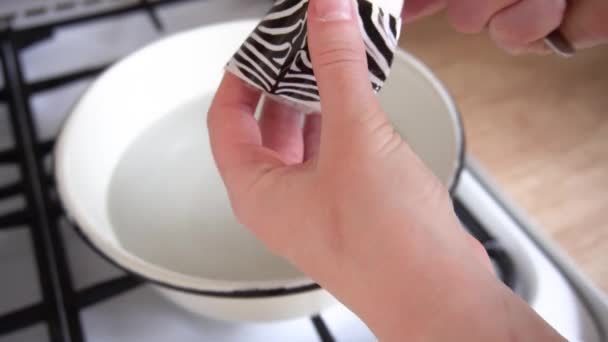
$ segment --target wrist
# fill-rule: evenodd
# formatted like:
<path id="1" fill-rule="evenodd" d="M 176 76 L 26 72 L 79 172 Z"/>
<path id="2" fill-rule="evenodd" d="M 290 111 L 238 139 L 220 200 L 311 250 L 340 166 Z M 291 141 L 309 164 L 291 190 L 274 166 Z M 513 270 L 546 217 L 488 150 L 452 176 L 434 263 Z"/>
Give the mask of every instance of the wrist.
<path id="1" fill-rule="evenodd" d="M 419 340 L 424 341 L 468 340 L 479 341 L 538 340 L 551 341 L 563 339 L 549 326 L 524 302 L 503 285 L 483 264 L 471 249 L 456 234 L 447 238 L 450 243 L 442 246 L 438 241 L 431 239 L 420 239 L 412 246 L 412 236 L 408 236 L 408 241 L 396 241 L 373 253 L 376 257 L 369 255 L 351 258 L 352 264 L 346 264 L 339 273 L 340 279 L 334 281 L 337 297 L 363 319 L 381 341 Z M 444 227 L 445 230 L 463 233 L 459 227 Z"/>

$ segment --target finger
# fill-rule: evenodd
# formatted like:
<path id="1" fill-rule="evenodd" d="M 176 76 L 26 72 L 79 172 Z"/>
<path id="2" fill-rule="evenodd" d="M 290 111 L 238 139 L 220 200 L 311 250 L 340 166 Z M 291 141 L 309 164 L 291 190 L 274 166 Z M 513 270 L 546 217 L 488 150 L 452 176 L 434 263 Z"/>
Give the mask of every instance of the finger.
<path id="1" fill-rule="evenodd" d="M 523 0 L 497 13 L 491 20 L 489 26 L 490 35 L 497 45 L 509 51 L 524 51 L 531 43 L 542 39 L 558 27 L 562 21 L 566 7 L 566 0 Z"/>
<path id="2" fill-rule="evenodd" d="M 309 8 L 308 31 L 309 35 L 308 39 L 314 71 L 317 79 L 321 100 L 322 113 L 324 117 L 324 127 L 332 132 L 350 125 L 349 123 L 366 120 L 365 115 L 373 115 L 375 109 L 377 113 L 378 104 L 370 84 L 367 65 L 366 52 L 359 26 L 357 10 L 352 0 L 311 0 Z"/>
<path id="3" fill-rule="evenodd" d="M 262 116 L 259 123 L 261 132 L 263 145 L 268 148 L 276 152 L 286 165 L 291 165 L 301 163 L 303 159 L 304 147 L 301 124 L 302 118 L 302 114 L 293 107 L 284 104 L 267 97 L 264 101 Z"/>
<path id="4" fill-rule="evenodd" d="M 314 114 L 310 114 L 306 116 L 303 132 L 304 150 L 304 161 L 306 161 L 314 158 L 318 155 L 320 147 L 321 131 L 322 120 L 320 114 L 316 113 Z"/>
<path id="5" fill-rule="evenodd" d="M 409 0 L 405 2 L 404 8 L 402 14 L 403 21 L 407 23 L 414 21 L 420 18 L 432 15 L 436 13 L 445 8 L 445 0 Z"/>
<path id="6" fill-rule="evenodd" d="M 587 48 L 608 42 L 608 26 L 607 22 L 608 14 L 608 1 L 604 0 L 586 0 L 584 1 L 571 1 L 564 20 L 561 27 L 561 31 L 568 40 L 573 43 L 576 48 Z"/>
<path id="7" fill-rule="evenodd" d="M 453 27 L 459 31 L 465 33 L 478 33 L 485 29 L 494 15 L 504 9 L 524 0 L 447 0 L 447 11 L 448 19 Z"/>
<path id="8" fill-rule="evenodd" d="M 284 165 L 274 152 L 262 146 L 262 140 L 258 124 L 254 117 L 254 113 L 258 103 L 260 95 L 259 91 L 247 86 L 235 76 L 231 74 L 226 74 L 216 94 L 208 114 L 207 122 L 212 150 L 218 167 L 230 194 L 238 197 L 240 191 L 247 189 L 257 180 L 270 169 Z"/>
<path id="9" fill-rule="evenodd" d="M 549 55 L 554 52 L 547 46 L 543 38 L 539 40 L 535 41 L 524 46 L 512 47 L 508 49 L 505 49 L 509 54 L 514 55 L 532 54 L 539 55 Z"/>
<path id="10" fill-rule="evenodd" d="M 540 55 L 549 55 L 553 53 L 553 50 L 550 49 L 543 38 L 529 44 L 525 47 L 525 51 L 529 53 Z"/>

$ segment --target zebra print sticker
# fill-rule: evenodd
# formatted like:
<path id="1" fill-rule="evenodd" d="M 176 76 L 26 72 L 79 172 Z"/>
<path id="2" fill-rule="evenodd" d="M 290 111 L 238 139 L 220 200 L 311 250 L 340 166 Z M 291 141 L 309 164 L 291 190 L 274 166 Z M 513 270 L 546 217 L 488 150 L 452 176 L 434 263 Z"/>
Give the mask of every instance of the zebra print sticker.
<path id="1" fill-rule="evenodd" d="M 276 0 L 271 9 L 228 63 L 226 69 L 251 85 L 261 90 L 266 94 L 295 105 L 307 112 L 320 112 L 320 98 L 307 44 L 307 18 L 308 0 Z M 368 0 L 358 0 L 359 22 L 366 48 L 371 86 L 375 92 L 380 91 L 389 75 L 400 32 L 401 22 L 399 17 L 386 12 L 378 6 Z"/>

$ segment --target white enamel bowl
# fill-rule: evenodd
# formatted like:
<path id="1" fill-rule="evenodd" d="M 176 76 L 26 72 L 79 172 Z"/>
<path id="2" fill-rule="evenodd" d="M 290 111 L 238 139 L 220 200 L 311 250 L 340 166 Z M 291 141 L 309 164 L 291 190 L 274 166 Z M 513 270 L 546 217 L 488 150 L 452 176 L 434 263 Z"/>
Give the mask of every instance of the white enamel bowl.
<path id="1" fill-rule="evenodd" d="M 64 126 L 56 147 L 55 161 L 58 189 L 65 208 L 83 236 L 97 251 L 124 269 L 148 280 L 162 294 L 175 303 L 195 313 L 226 320 L 278 320 L 314 314 L 334 304 L 334 298 L 289 264 L 268 252 L 233 216 L 224 187 L 214 165 L 207 137 L 206 114 L 211 99 L 220 81 L 225 64 L 257 22 L 253 20 L 209 26 L 173 36 L 148 46 L 118 63 L 96 80 L 77 104 Z M 406 53 L 398 52 L 391 80 L 380 97 L 397 128 L 446 185 L 453 186 L 459 170 L 462 150 L 462 132 L 457 113 L 445 90 L 424 66 Z"/>

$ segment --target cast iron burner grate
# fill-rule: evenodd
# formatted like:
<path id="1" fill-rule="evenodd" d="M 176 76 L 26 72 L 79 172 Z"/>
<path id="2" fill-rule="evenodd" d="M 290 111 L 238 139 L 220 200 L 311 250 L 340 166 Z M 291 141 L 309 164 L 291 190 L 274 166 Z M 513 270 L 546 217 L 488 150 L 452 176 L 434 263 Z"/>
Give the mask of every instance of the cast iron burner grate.
<path id="1" fill-rule="evenodd" d="M 64 212 L 55 194 L 53 176 L 45 171 L 43 162 L 52 152 L 54 140 L 39 140 L 30 104 L 30 96 L 94 76 L 106 69 L 106 65 L 77 70 L 47 79 L 30 82 L 25 81 L 20 55 L 23 50 L 36 43 L 53 37 L 54 30 L 72 25 L 112 19 L 119 16 L 139 12 L 146 13 L 156 29 L 161 32 L 164 26 L 155 11 L 157 7 L 194 0 L 159 0 L 152 2 L 143 0 L 116 9 L 86 14 L 53 22 L 21 28 L 14 24 L 17 14 L 0 15 L 0 54 L 5 86 L 0 91 L 0 102 L 8 106 L 14 146 L 0 151 L 0 167 L 18 167 L 20 179 L 9 184 L 0 184 L 0 201 L 9 200 L 23 195 L 25 199 L 26 207 L 0 214 L 0 232 L 18 229 L 28 229 L 31 238 L 42 297 L 40 302 L 0 315 L 0 337 L 42 323 L 46 326 L 49 338 L 52 342 L 73 342 L 84 341 L 83 327 L 79 313 L 84 309 L 137 287 L 144 282 L 133 276 L 122 276 L 79 290 L 74 288 L 62 237 L 60 233 L 59 223 L 64 217 Z M 466 207 L 455 198 L 455 209 L 463 224 L 486 248 L 492 258 L 503 281 L 513 289 L 516 281 L 513 265 L 508 255 L 484 229 Z M 311 321 L 322 342 L 335 341 L 325 321 L 319 316 L 314 316 Z M 46 14 L 52 7 L 37 7 L 25 12 L 25 16 L 33 17 Z M 65 1 L 54 8 L 59 11 L 70 9 L 72 1 Z M 94 0 L 86 3 L 97 4 L 103 0 Z"/>

